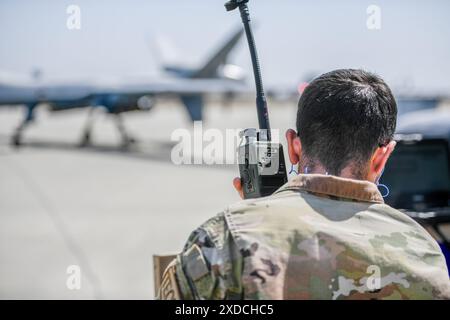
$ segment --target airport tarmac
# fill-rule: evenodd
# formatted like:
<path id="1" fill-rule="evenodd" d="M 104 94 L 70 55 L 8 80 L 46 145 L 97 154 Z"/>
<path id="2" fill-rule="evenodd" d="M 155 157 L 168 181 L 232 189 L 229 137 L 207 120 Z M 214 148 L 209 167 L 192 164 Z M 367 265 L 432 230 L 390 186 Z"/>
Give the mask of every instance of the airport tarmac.
<path id="1" fill-rule="evenodd" d="M 125 122 L 131 133 L 138 139 L 138 143 L 127 152 L 118 148 L 119 138 L 111 120 L 99 110 L 94 131 L 94 146 L 83 149 L 77 147 L 88 110 L 82 109 L 51 114 L 45 109 L 38 110 L 36 123 L 27 130 L 24 137 L 25 146 L 19 149 L 9 147 L 9 136 L 24 115 L 21 108 L 0 108 L 0 299 L 45 299 L 49 298 L 68 299 L 150 299 L 154 298 L 152 256 L 159 253 L 176 252 L 181 249 L 189 234 L 194 228 L 223 209 L 227 204 L 240 200 L 232 187 L 232 178 L 238 175 L 237 166 L 214 166 L 174 165 L 169 157 L 174 143 L 169 138 L 176 128 L 192 128 L 185 110 L 175 102 L 158 105 L 148 113 L 125 114 Z M 204 128 L 230 129 L 257 126 L 254 104 L 241 106 L 208 106 L 205 111 Z M 272 126 L 283 130 L 295 124 L 295 103 L 273 107 L 271 113 Z M 81 269 L 81 290 L 69 290 L 65 284 L 68 278 L 67 267 L 77 264 Z"/>

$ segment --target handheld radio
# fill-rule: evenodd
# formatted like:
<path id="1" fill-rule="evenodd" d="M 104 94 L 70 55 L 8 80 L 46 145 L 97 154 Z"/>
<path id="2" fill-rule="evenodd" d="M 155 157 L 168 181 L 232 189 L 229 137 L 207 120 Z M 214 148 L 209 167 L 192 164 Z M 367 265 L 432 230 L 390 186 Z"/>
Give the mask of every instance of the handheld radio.
<path id="1" fill-rule="evenodd" d="M 267 104 L 264 92 L 260 68 L 254 39 L 250 24 L 249 10 L 247 4 L 249 0 L 230 0 L 225 5 L 226 11 L 231 11 L 239 8 L 249 46 L 253 69 L 256 87 L 256 103 L 259 125 L 259 129 L 252 128 L 243 130 L 240 134 L 241 142 L 238 148 L 238 153 L 239 167 L 241 182 L 245 199 L 262 197 L 270 195 L 280 187 L 287 182 L 287 177 L 282 144 L 271 142 L 271 135 Z"/>

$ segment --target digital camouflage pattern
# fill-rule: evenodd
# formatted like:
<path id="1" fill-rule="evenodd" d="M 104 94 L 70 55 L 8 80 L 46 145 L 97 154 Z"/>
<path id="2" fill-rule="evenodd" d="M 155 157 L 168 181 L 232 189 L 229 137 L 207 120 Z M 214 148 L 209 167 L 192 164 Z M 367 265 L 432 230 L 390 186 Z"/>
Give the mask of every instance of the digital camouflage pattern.
<path id="1" fill-rule="evenodd" d="M 423 228 L 405 214 L 384 204 L 378 189 L 373 183 L 315 174 L 297 176 L 270 197 L 242 201 L 230 207 L 205 223 L 191 234 L 184 249 L 173 264 L 173 269 L 176 274 L 176 283 L 182 299 L 450 299 L 450 284 L 445 260 L 437 243 Z"/>

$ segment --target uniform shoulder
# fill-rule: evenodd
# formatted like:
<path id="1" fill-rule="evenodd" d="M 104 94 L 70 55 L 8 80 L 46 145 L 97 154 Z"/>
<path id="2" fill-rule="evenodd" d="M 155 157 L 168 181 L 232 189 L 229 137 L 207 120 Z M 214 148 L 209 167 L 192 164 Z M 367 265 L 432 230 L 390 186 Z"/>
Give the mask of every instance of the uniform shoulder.
<path id="1" fill-rule="evenodd" d="M 192 246 L 193 244 L 197 244 L 201 246 L 214 247 L 218 248 L 222 248 L 226 240 L 226 236 L 228 229 L 225 218 L 223 212 L 217 214 L 213 217 L 209 219 L 193 231 L 190 235 L 184 249 L 185 250 Z"/>
<path id="2" fill-rule="evenodd" d="M 400 223 L 407 228 L 411 231 L 405 233 L 407 236 L 422 240 L 428 243 L 436 251 L 440 252 L 440 248 L 436 241 L 423 226 L 406 213 L 390 206 L 386 204 L 376 204 L 372 206 L 371 205 L 370 210 L 376 211 L 382 214 L 385 219 L 387 217 L 392 220 L 392 222 L 387 221 L 392 224 L 393 220 L 396 223 Z"/>
<path id="3" fill-rule="evenodd" d="M 207 299 L 222 299 L 239 296 L 241 287 L 239 283 L 235 283 L 235 279 L 239 279 L 241 260 L 241 256 L 235 245 L 222 212 L 208 220 L 192 232 L 182 252 L 178 255 L 177 262 L 177 272 L 181 294 L 184 298 Z"/>
<path id="4" fill-rule="evenodd" d="M 410 229 L 415 231 L 415 236 L 417 237 L 419 236 L 425 240 L 429 241 L 434 244 L 436 242 L 434 239 L 424 227 L 405 212 L 401 211 L 383 203 L 384 204 L 375 204 L 371 206 L 369 210 L 377 211 L 378 213 L 382 214 L 384 218 L 389 218 L 389 220 L 393 220 L 390 223 L 393 221 L 400 223 L 404 226 Z"/>

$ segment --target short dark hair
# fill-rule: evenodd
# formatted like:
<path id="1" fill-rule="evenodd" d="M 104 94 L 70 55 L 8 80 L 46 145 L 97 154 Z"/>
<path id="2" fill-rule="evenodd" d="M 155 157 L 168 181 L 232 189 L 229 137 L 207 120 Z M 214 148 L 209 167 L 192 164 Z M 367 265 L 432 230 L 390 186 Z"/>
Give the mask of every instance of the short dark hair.
<path id="1" fill-rule="evenodd" d="M 387 144 L 393 137 L 396 126 L 397 108 L 395 99 L 389 87 L 379 76 L 363 70 L 347 69 L 341 69 L 324 74 L 315 79 L 306 87 L 299 100 L 296 127 L 301 141 L 304 155 L 312 164 L 319 162 L 326 169 L 329 174 L 339 175 L 344 168 L 353 161 L 357 161 L 361 164 L 367 161 L 377 147 Z"/>

